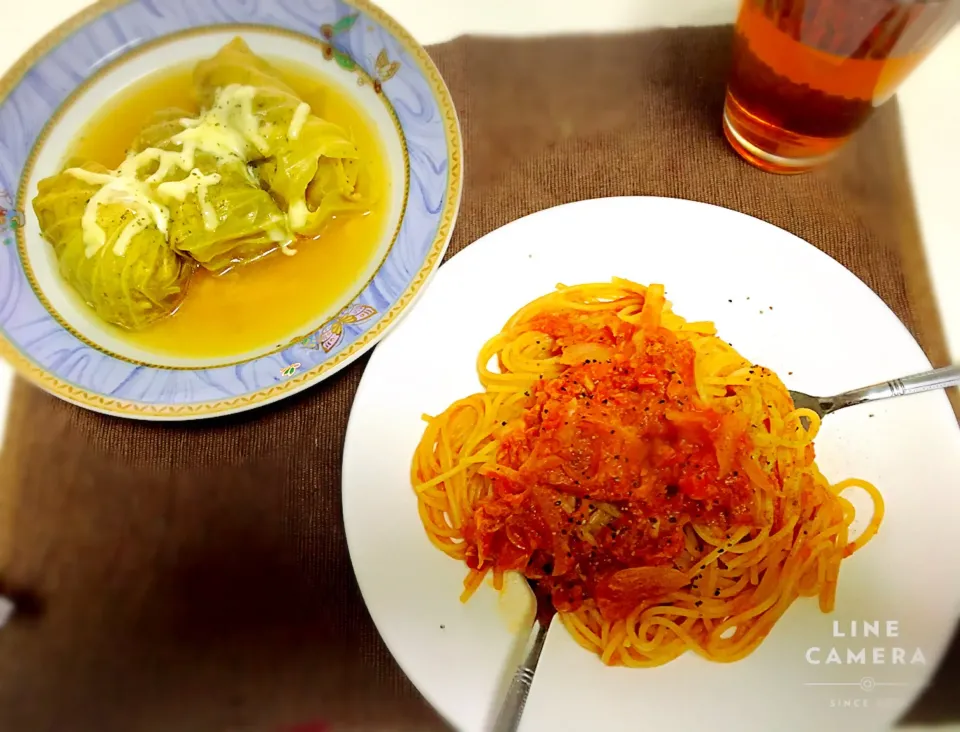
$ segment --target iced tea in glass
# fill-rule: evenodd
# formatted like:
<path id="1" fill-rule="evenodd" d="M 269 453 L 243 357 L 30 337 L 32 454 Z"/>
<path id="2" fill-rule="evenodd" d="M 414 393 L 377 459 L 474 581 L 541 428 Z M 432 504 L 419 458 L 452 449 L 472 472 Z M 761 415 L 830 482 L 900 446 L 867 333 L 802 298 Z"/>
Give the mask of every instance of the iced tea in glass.
<path id="1" fill-rule="evenodd" d="M 761 168 L 776 173 L 801 173 L 830 158 L 864 122 L 873 110 L 888 100 L 906 77 L 960 18 L 960 0 L 743 0 L 735 28 L 733 67 L 728 84 L 723 121 L 726 138 L 742 157 Z M 960 88 L 960 68 L 952 81 Z"/>

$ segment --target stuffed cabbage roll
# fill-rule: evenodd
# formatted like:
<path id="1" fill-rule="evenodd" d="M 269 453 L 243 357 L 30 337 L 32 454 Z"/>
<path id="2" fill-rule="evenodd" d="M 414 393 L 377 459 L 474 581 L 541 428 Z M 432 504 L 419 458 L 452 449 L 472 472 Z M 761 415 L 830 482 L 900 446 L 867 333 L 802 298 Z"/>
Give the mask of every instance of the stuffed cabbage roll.
<path id="1" fill-rule="evenodd" d="M 258 180 L 242 158 L 228 155 L 216 156 L 208 152 L 194 151 L 188 171 L 178 165 L 159 173 L 156 190 L 171 212 L 169 242 L 174 250 L 191 258 L 208 270 L 219 273 L 238 265 L 249 263 L 291 243 L 293 239 L 285 216 L 268 192 L 261 188 Z M 182 152 L 185 141 L 178 139 L 190 117 L 180 110 L 172 109 L 158 114 L 151 125 L 144 129 L 133 145 L 134 154 L 149 149 Z M 147 178 L 158 175 L 160 163 L 156 162 L 140 171 L 139 175 Z M 193 185 L 198 181 L 208 181 L 206 186 Z"/>
<path id="2" fill-rule="evenodd" d="M 101 188 L 101 184 L 82 179 L 68 170 L 39 182 L 33 205 L 44 236 L 53 246 L 63 278 L 103 320 L 126 329 L 139 330 L 174 311 L 185 294 L 192 267 L 171 250 L 163 233 L 143 210 L 115 198 L 105 200 L 97 206 L 93 225 L 84 226 L 83 218 L 93 197 Z M 110 175 L 109 169 L 94 163 L 86 163 L 78 169 L 94 176 Z"/>
<path id="3" fill-rule="evenodd" d="M 365 172 L 358 150 L 344 129 L 315 115 L 269 64 L 255 55 L 242 39 L 236 38 L 215 56 L 196 65 L 194 82 L 202 104 L 206 107 L 215 105 L 219 97 L 242 88 L 250 91 L 249 113 L 253 119 L 240 119 L 235 122 L 241 128 L 250 128 L 255 145 L 262 158 L 257 167 L 262 182 L 287 213 L 291 229 L 300 234 L 315 235 L 331 217 L 339 212 L 369 208 L 370 201 L 364 199 L 364 187 L 357 184 Z"/>

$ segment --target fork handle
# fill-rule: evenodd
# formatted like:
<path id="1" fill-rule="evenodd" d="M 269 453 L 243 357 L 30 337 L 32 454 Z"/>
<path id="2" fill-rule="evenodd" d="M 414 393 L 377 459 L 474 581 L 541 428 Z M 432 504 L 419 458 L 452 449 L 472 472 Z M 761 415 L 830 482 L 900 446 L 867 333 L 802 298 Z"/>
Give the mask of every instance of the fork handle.
<path id="1" fill-rule="evenodd" d="M 843 393 L 834 398 L 830 411 L 866 402 L 913 394 L 936 389 L 945 389 L 953 386 L 960 385 L 960 365 L 949 366 L 873 385 Z"/>
<path id="2" fill-rule="evenodd" d="M 536 621 L 527 642 L 527 653 L 523 661 L 516 670 L 493 725 L 492 732 L 515 732 L 519 728 L 526 701 L 531 689 L 535 673 L 545 641 L 549 624 Z"/>

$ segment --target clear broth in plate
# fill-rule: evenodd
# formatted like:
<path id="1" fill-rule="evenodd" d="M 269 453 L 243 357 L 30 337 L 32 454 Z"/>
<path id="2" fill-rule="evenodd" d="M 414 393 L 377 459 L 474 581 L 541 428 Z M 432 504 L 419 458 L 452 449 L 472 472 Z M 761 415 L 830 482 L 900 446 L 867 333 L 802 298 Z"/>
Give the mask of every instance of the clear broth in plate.
<path id="1" fill-rule="evenodd" d="M 235 358 L 281 347 L 298 334 L 305 333 L 322 315 L 332 316 L 335 306 L 363 286 L 362 278 L 381 249 L 389 206 L 389 178 L 386 155 L 372 120 L 342 92 L 321 77 L 291 63 L 269 59 L 314 113 L 348 130 L 364 159 L 369 162 L 374 202 L 369 212 L 336 218 L 314 239 L 300 238 L 295 245 L 296 256 L 283 256 L 279 252 L 216 277 L 199 267 L 192 277 L 186 296 L 175 313 L 140 332 L 116 331 L 123 340 L 149 352 L 188 359 Z M 70 147 L 69 156 L 94 161 L 114 169 L 125 158 L 126 149 L 157 112 L 174 106 L 193 114 L 200 110 L 192 86 L 193 63 L 155 73 L 108 103 L 104 111 L 86 127 Z"/>

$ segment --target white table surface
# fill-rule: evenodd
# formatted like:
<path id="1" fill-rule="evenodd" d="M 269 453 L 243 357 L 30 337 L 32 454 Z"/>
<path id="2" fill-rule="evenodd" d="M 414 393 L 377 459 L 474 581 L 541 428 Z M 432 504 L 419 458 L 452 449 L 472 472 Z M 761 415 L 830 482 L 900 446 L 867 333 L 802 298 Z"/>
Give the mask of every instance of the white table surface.
<path id="1" fill-rule="evenodd" d="M 960 264 L 960 211 L 952 178 L 960 168 L 960 145 L 953 144 L 950 135 L 960 128 L 960 95 L 956 94 L 960 55 L 960 30 L 959 26 L 906 82 L 900 92 L 904 139 L 923 239 L 948 344 L 955 359 L 960 358 Z M 591 0 L 587 14 L 582 4 L 553 0 L 380 0 L 379 4 L 425 44 L 441 42 L 464 33 L 508 35 L 621 31 L 656 26 L 702 25 L 732 22 L 739 0 L 686 0 L 670 3 L 659 0 Z M 4 0 L 3 20 L 0 24 L 0 74 L 47 32 L 88 4 L 86 0 Z M 11 369 L 0 361 L 0 445 L 2 440 L 12 375 Z M 960 725 L 948 728 L 960 732 Z"/>

